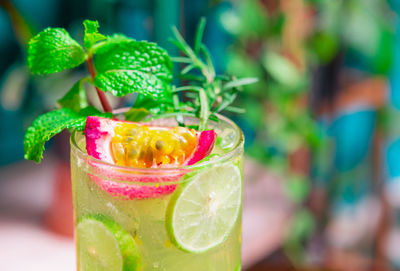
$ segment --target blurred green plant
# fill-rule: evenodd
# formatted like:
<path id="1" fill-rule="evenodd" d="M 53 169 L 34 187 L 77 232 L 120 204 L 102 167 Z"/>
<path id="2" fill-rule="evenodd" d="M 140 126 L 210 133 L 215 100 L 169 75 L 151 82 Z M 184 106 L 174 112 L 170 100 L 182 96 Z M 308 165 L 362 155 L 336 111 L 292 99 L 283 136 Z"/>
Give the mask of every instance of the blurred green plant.
<path id="1" fill-rule="evenodd" d="M 326 143 L 318 128 L 317 122 L 312 115 L 308 100 L 310 94 L 312 75 L 315 68 L 330 62 L 343 52 L 361 67 L 356 67 L 372 74 L 385 74 L 390 70 L 393 53 L 393 33 L 391 26 L 392 14 L 385 1 L 363 0 L 301 0 L 279 1 L 244 0 L 239 2 L 232 1 L 234 8 L 221 15 L 221 23 L 227 31 L 233 35 L 236 41 L 229 53 L 227 67 L 228 73 L 240 76 L 254 76 L 259 78 L 259 84 L 248 86 L 237 101 L 238 105 L 246 109 L 246 113 L 241 120 L 243 129 L 248 132 L 246 151 L 248 155 L 267 165 L 269 169 L 280 175 L 285 182 L 287 195 L 298 206 L 286 239 L 284 249 L 295 264 L 300 264 L 303 258 L 305 241 L 313 232 L 315 222 L 312 214 L 305 205 L 311 188 L 311 178 L 308 172 L 299 173 L 293 169 L 291 158 L 297 150 L 304 148 L 309 151 L 311 159 L 321 153 L 326 153 Z"/>
<path id="2" fill-rule="evenodd" d="M 248 86 L 239 99 L 238 103 L 246 109 L 245 121 L 256 133 L 255 140 L 247 147 L 247 153 L 258 160 L 270 165 L 282 165 L 276 168 L 280 173 L 289 172 L 288 155 L 303 145 L 312 149 L 318 146 L 319 142 L 316 126 L 308 108 L 306 98 L 309 88 L 310 77 L 308 72 L 296 66 L 282 51 L 282 32 L 285 25 L 285 14 L 280 11 L 268 12 L 267 8 L 258 1 L 254 0 L 247 0 L 239 3 L 237 8 L 221 16 L 221 21 L 225 28 L 236 37 L 236 42 L 230 52 L 227 67 L 228 72 L 240 76 L 254 76 L 260 78 L 260 83 Z"/>
<path id="3" fill-rule="evenodd" d="M 309 40 L 308 45 L 309 61 L 316 65 L 325 62 L 329 62 L 337 54 L 339 50 L 346 50 L 346 52 L 361 61 L 365 69 L 372 74 L 387 74 L 392 64 L 394 49 L 393 36 L 394 38 L 393 21 L 396 15 L 390 8 L 387 1 L 381 0 L 351 0 L 341 1 L 319 0 L 309 0 L 317 14 L 315 27 Z"/>
<path id="4" fill-rule="evenodd" d="M 310 184 L 307 173 L 301 174 L 292 170 L 290 155 L 304 147 L 312 152 L 320 145 L 320 141 L 316 123 L 312 117 L 308 106 L 307 97 L 310 86 L 310 73 L 305 67 L 289 58 L 285 53 L 283 41 L 284 32 L 287 22 L 287 18 L 281 9 L 268 10 L 267 6 L 256 0 L 246 0 L 239 3 L 235 9 L 221 16 L 221 22 L 229 32 L 235 36 L 236 42 L 230 52 L 227 68 L 229 73 L 241 76 L 255 76 L 261 79 L 257 85 L 251 85 L 241 94 L 238 104 L 247 109 L 242 121 L 246 123 L 246 128 L 255 131 L 255 137 L 246 148 L 247 154 L 264 163 L 273 171 L 280 175 L 285 182 L 287 195 L 296 205 L 297 210 L 286 235 L 284 250 L 293 262 L 300 264 L 304 251 L 304 241 L 312 232 L 314 225 L 314 219 L 312 215 L 303 204 L 307 198 L 310 188 Z"/>

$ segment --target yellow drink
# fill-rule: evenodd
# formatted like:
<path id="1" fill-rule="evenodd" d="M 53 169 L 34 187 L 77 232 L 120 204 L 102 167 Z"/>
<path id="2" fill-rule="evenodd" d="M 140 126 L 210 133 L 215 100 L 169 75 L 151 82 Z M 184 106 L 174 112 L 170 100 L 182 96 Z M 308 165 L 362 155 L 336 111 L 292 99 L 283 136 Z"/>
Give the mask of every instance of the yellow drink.
<path id="1" fill-rule="evenodd" d="M 243 138 L 239 129 L 228 120 L 223 119 L 220 123 L 214 124 L 217 134 L 225 137 L 214 149 L 213 153 L 217 154 L 216 158 L 182 170 L 178 169 L 171 170 L 159 169 L 153 171 L 149 169 L 135 169 L 112 167 L 86 155 L 83 146 L 84 136 L 75 133 L 71 140 L 71 155 L 72 187 L 76 230 L 81 222 L 98 215 L 106 217 L 113 226 L 104 227 L 105 232 L 111 231 L 111 238 L 122 234 L 126 238 L 132 238 L 135 246 L 133 259 L 141 264 L 126 264 L 123 245 L 119 241 L 119 248 L 107 252 L 107 248 L 97 248 L 96 239 L 101 244 L 104 234 L 95 237 L 95 241 L 87 241 L 83 231 L 75 230 L 79 271 L 106 270 L 111 268 L 99 257 L 115 260 L 117 264 L 113 264 L 113 270 L 140 270 L 147 271 L 154 270 L 177 271 L 231 271 L 240 270 L 241 254 L 241 203 L 243 175 Z M 205 203 L 200 212 L 205 212 L 205 218 L 210 220 L 210 224 L 196 225 L 205 219 L 193 219 L 197 222 L 190 228 L 192 216 L 197 216 L 188 209 L 183 221 L 179 220 L 181 213 L 186 211 L 184 200 L 192 201 Z M 118 185 L 125 187 L 125 191 L 131 191 L 128 187 L 134 187 L 135 194 L 150 187 L 164 192 L 153 195 L 146 194 L 144 198 L 111 191 L 108 187 L 118 187 Z M 190 237 L 204 239 L 208 236 L 207 230 L 217 238 L 204 244 L 200 240 L 191 242 Z M 190 194 L 193 189 L 203 189 L 199 196 L 206 191 L 205 201 Z M 226 209 L 220 206 L 224 200 L 238 202 Z M 122 250 L 121 255 L 104 257 L 101 253 L 109 254 Z M 112 186 L 103 186 L 104 182 L 112 182 Z M 122 233 L 115 233 L 116 224 Z M 229 180 L 225 180 L 225 168 L 227 171 Z M 94 265 L 87 261 L 97 261 Z M 209 225 L 210 229 L 201 230 Z M 225 186 L 228 193 L 222 191 Z M 237 177 L 237 182 L 230 181 Z M 130 178 L 125 176 L 136 176 L 136 178 Z M 190 244 L 185 246 L 187 239 Z M 116 266 L 121 262 L 122 266 Z M 216 186 L 213 192 L 215 182 Z"/>

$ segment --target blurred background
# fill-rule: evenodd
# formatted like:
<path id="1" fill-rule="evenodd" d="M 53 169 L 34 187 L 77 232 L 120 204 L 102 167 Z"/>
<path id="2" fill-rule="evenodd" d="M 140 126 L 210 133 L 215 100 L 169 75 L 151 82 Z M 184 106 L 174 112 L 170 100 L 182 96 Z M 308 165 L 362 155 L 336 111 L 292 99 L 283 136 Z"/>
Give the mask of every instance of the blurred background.
<path id="1" fill-rule="evenodd" d="M 23 160 L 23 133 L 34 117 L 53 108 L 56 100 L 68 90 L 84 70 L 77 70 L 44 77 L 31 77 L 26 64 L 26 48 L 28 39 L 47 26 L 64 27 L 79 41 L 82 37 L 82 21 L 87 18 L 100 21 L 102 33 L 120 32 L 136 39 L 156 41 L 173 55 L 178 53 L 168 41 L 172 25 L 177 25 L 187 40 L 192 41 L 197 23 L 202 16 L 207 18 L 205 41 L 210 50 L 218 72 L 259 78 L 259 83 L 246 87 L 236 104 L 246 109 L 246 113 L 231 116 L 244 132 L 246 139 L 246 176 L 243 231 L 243 265 L 245 270 L 400 270 L 400 51 L 396 50 L 400 45 L 400 1 L 370 0 L 197 0 L 0 0 L 0 270 L 25 270 L 27 262 L 32 270 L 75 270 L 74 246 L 72 238 L 72 208 L 69 179 L 69 163 L 68 134 L 58 135 L 48 146 L 44 161 L 39 165 Z"/>

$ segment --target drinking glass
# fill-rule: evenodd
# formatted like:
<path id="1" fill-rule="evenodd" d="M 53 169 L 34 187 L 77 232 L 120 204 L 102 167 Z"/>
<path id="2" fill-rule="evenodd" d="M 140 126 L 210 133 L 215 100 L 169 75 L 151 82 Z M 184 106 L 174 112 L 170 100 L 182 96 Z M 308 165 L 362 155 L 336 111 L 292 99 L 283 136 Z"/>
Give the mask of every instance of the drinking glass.
<path id="1" fill-rule="evenodd" d="M 88 156 L 85 149 L 85 138 L 82 132 L 74 132 L 71 136 L 71 168 L 77 267 L 81 271 L 103 270 L 146 271 L 154 270 L 173 271 L 234 271 L 241 270 L 241 223 L 243 180 L 243 148 L 244 138 L 240 129 L 230 119 L 218 115 L 219 121 L 210 121 L 209 128 L 214 129 L 218 136 L 216 144 L 210 156 L 194 165 L 171 168 L 136 168 L 114 165 Z M 163 118 L 145 124 L 161 126 L 176 126 L 174 118 Z M 185 116 L 184 120 L 186 125 L 197 125 L 198 119 Z"/>

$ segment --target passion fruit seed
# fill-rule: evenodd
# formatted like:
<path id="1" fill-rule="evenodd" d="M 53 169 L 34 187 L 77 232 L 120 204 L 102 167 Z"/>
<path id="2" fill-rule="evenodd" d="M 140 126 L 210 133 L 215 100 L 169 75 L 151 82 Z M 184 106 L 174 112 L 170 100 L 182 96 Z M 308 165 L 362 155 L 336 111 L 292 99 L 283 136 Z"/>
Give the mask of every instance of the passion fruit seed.
<path id="1" fill-rule="evenodd" d="M 164 148 L 166 144 L 165 143 L 165 142 L 161 140 L 157 140 L 155 144 L 156 149 L 160 151 Z"/>
<path id="2" fill-rule="evenodd" d="M 128 133 L 128 135 L 135 136 L 137 133 L 137 129 L 130 129 Z"/>
<path id="3" fill-rule="evenodd" d="M 156 142 L 151 146 L 153 147 L 155 151 L 162 153 L 160 154 L 164 154 L 168 155 L 171 154 L 174 150 L 176 146 L 175 142 L 172 140 L 167 142 L 162 139 L 156 139 L 152 142 Z"/>
<path id="4" fill-rule="evenodd" d="M 143 160 L 143 159 L 145 155 L 145 151 L 141 150 L 138 158 L 141 160 Z"/>
<path id="5" fill-rule="evenodd" d="M 177 136 L 179 143 L 180 144 L 182 148 L 186 147 L 187 143 L 188 143 L 186 139 L 182 136 Z"/>
<path id="6" fill-rule="evenodd" d="M 150 162 L 153 162 L 153 152 L 150 147 L 149 149 L 148 147 L 147 153 L 146 160 Z"/>
<path id="7" fill-rule="evenodd" d="M 135 147 L 131 146 L 128 147 L 127 155 L 127 159 L 130 160 L 135 159 L 138 155 L 138 151 Z"/>
<path id="8" fill-rule="evenodd" d="M 112 149 L 113 155 L 118 164 L 120 162 L 125 161 L 125 151 L 124 147 L 122 143 L 116 143 L 112 145 Z"/>

